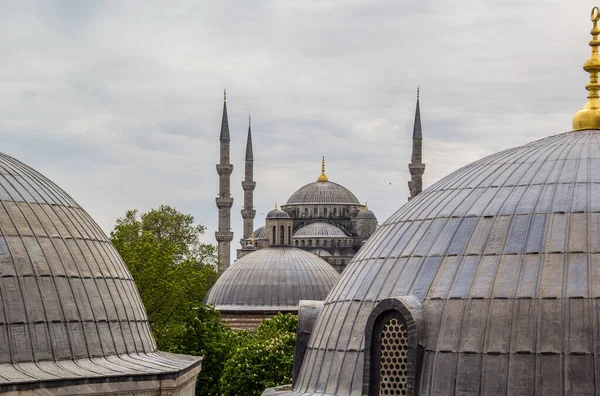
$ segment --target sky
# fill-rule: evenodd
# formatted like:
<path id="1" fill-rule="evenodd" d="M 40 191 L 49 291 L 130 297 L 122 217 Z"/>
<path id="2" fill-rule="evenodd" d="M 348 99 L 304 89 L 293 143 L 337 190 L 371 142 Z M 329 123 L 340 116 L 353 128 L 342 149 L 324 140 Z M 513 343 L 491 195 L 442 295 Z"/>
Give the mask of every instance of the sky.
<path id="1" fill-rule="evenodd" d="M 588 75 L 581 69 L 589 54 L 591 0 L 448 0 L 444 1 L 348 0 L 97 1 L 61 0 L 33 1 L 3 2 L 0 21 L 0 133 L 1 150 L 41 172 L 68 192 L 108 233 L 129 208 L 145 211 L 165 203 L 193 216 L 208 228 L 203 241 L 213 243 L 217 219 L 218 176 L 216 170 L 224 86 L 226 90 L 231 140 L 234 250 L 241 235 L 242 182 L 248 117 L 251 113 L 255 165 L 255 228 L 264 224 L 264 216 L 276 203 L 283 204 L 295 190 L 319 177 L 321 157 L 326 156 L 328 178 L 352 190 L 383 222 L 407 201 L 411 142 L 417 86 L 420 86 L 426 187 L 460 167 L 492 153 L 570 130 L 572 116 L 585 103 Z"/>

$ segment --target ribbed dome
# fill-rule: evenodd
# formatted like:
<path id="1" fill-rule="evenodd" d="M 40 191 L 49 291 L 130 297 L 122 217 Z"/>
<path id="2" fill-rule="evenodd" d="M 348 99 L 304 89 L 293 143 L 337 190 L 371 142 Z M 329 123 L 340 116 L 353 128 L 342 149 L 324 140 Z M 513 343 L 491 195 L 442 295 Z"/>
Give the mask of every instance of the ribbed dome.
<path id="1" fill-rule="evenodd" d="M 328 297 L 314 328 L 294 394 L 321 394 L 350 395 L 361 394 L 362 388 L 366 320 L 377 301 L 394 296 L 415 296 L 423 305 L 426 332 L 421 368 L 419 395 L 513 395 L 594 393 L 600 389 L 600 379 L 594 372 L 594 362 L 599 358 L 600 258 L 600 131 L 592 130 L 558 135 L 484 158 L 449 175 L 404 205 L 381 226 L 354 258 Z"/>
<path id="2" fill-rule="evenodd" d="M 48 380 L 155 374 L 163 372 L 176 372 L 196 363 L 199 358 L 158 353 L 149 326 L 145 310 L 133 280 L 119 255 L 98 225 L 71 197 L 52 182 L 31 168 L 8 156 L 0 153 L 0 388 L 5 385 Z"/>
<path id="3" fill-rule="evenodd" d="M 259 311 L 272 312 L 297 310 L 299 300 L 323 300 L 340 276 L 330 265 L 317 256 L 306 251 L 290 247 L 268 247 L 249 254 L 239 259 L 221 275 L 206 297 L 204 302 L 214 305 L 217 310 L 230 312 L 235 311 Z"/>
<path id="4" fill-rule="evenodd" d="M 329 181 L 323 182 L 318 181 L 306 185 L 297 190 L 288 200 L 286 205 L 313 204 L 360 204 L 357 198 L 351 191 L 336 183 Z"/>
<path id="5" fill-rule="evenodd" d="M 371 210 L 367 209 L 361 209 L 357 214 L 356 218 L 359 219 L 376 219 L 376 217 L 374 213 Z"/>
<path id="6" fill-rule="evenodd" d="M 265 226 L 261 226 L 254 231 L 254 238 L 257 239 L 267 239 Z"/>
<path id="7" fill-rule="evenodd" d="M 274 209 L 269 212 L 268 213 L 266 217 L 268 219 L 288 219 L 291 217 L 285 211 L 278 209 Z"/>
<path id="8" fill-rule="evenodd" d="M 346 238 L 347 236 L 342 230 L 335 226 L 329 223 L 321 222 L 314 222 L 316 223 L 311 223 L 299 229 L 293 236 L 293 238 L 310 238 L 314 237 L 321 238 L 329 238 L 327 237 L 336 238 Z"/>

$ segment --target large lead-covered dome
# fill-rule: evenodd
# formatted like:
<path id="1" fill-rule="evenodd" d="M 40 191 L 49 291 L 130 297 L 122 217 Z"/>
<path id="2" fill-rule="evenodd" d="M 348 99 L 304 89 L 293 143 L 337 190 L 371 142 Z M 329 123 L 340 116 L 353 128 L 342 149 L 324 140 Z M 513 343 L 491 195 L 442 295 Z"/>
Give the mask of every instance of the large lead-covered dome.
<path id="1" fill-rule="evenodd" d="M 72 379 L 90 381 L 96 378 L 107 383 L 106 377 L 130 378 L 134 375 L 151 375 L 180 372 L 198 364 L 199 358 L 167 354 L 157 351 L 149 326 L 145 310 L 133 280 L 121 258 L 100 228 L 92 219 L 71 197 L 52 182 L 31 168 L 5 154 L 0 154 L 0 391 L 19 384 Z"/>
<path id="2" fill-rule="evenodd" d="M 351 191 L 339 184 L 329 181 L 316 181 L 302 187 L 292 194 L 285 205 L 325 204 L 339 204 L 360 205 L 360 203 L 356 197 Z"/>
<path id="3" fill-rule="evenodd" d="M 382 225 L 357 254 L 329 295 L 315 325 L 293 394 L 361 395 L 366 362 L 377 367 L 364 352 L 367 320 L 378 302 L 391 297 L 402 297 L 411 310 L 422 304 L 422 323 L 409 322 L 408 332 L 420 331 L 416 364 L 394 376 L 418 380 L 416 386 L 420 395 L 524 395 L 593 394 L 600 389 L 596 362 L 600 354 L 600 131 L 590 130 L 557 135 L 487 157 L 452 173 L 404 205 Z"/>
<path id="4" fill-rule="evenodd" d="M 339 278 L 338 273 L 325 261 L 313 254 L 300 249 L 289 247 L 269 247 L 251 253 L 239 259 L 222 274 L 206 296 L 205 303 L 214 305 L 217 310 L 225 312 L 248 311 L 275 312 L 297 311 L 299 300 L 323 300 Z"/>

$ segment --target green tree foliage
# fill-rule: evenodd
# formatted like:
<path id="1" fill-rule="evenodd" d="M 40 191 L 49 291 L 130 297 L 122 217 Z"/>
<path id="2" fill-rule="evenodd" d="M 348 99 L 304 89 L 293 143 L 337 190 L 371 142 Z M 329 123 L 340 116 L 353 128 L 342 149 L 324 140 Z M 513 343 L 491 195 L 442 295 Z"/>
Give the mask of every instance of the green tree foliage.
<path id="1" fill-rule="evenodd" d="M 126 211 L 125 217 L 118 219 L 115 227 L 111 234 L 111 240 L 126 264 L 134 279 L 148 314 L 150 324 L 159 348 L 167 351 L 173 349 L 175 340 L 180 340 L 191 312 L 201 306 L 203 297 L 219 276 L 216 271 L 216 250 L 214 246 L 200 242 L 200 236 L 206 231 L 203 225 L 195 225 L 193 215 L 183 214 L 169 206 L 164 205 L 142 214 L 135 210 Z"/>
<path id="2" fill-rule="evenodd" d="M 261 395 L 264 390 L 269 387 L 291 383 L 293 371 L 293 356 L 296 337 L 297 317 L 291 314 L 278 314 L 274 318 L 263 321 L 255 334 L 245 339 L 225 364 L 221 379 L 221 391 L 224 396 L 249 395 Z"/>

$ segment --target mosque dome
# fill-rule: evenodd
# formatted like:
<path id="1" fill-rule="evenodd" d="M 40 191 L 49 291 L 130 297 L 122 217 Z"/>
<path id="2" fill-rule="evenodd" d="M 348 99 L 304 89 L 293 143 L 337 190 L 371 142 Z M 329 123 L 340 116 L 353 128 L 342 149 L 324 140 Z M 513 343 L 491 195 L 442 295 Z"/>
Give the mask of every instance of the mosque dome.
<path id="1" fill-rule="evenodd" d="M 239 259 L 222 274 L 206 296 L 205 303 L 214 305 L 217 310 L 224 312 L 249 311 L 274 312 L 297 311 L 299 300 L 323 300 L 339 278 L 338 273 L 326 262 L 312 253 L 292 247 L 269 247 L 251 253 Z"/>
<path id="2" fill-rule="evenodd" d="M 147 316 L 135 284 L 124 263 L 108 238 L 90 216 L 63 190 L 35 170 L 11 157 L 0 153 L 0 289 L 0 391 L 19 389 L 20 384 L 45 387 L 41 382 L 50 381 L 57 386 L 68 386 L 70 380 L 111 382 L 106 378 L 127 378 L 176 373 L 200 365 L 200 358 L 158 352 L 149 325 Z"/>
<path id="3" fill-rule="evenodd" d="M 290 196 L 286 204 L 287 205 L 323 204 L 336 204 L 361 205 L 357 198 L 352 192 L 343 186 L 334 182 L 328 181 L 318 181 L 306 185 L 300 188 Z"/>
<path id="4" fill-rule="evenodd" d="M 329 223 L 321 222 L 314 222 L 316 223 L 311 223 L 299 229 L 293 236 L 293 238 L 347 238 L 347 235 L 340 229 L 334 225 Z"/>
<path id="5" fill-rule="evenodd" d="M 337 389 L 336 395 L 361 394 L 365 374 L 372 355 L 364 351 L 372 345 L 364 340 L 380 330 L 370 327 L 369 317 L 380 302 L 393 298 L 402 298 L 407 309 L 423 309 L 421 327 L 408 320 L 407 338 L 414 337 L 414 347 L 424 351 L 416 363 L 422 374 L 399 371 L 399 376 L 421 377 L 414 387 L 422 395 L 476 395 L 561 393 L 560 389 L 597 389 L 600 385 L 591 368 L 599 353 L 600 334 L 596 326 L 600 291 L 600 277 L 596 276 L 600 259 L 600 130 L 586 130 L 557 135 L 487 157 L 455 171 L 411 200 L 385 221 L 353 259 L 328 297 L 314 327 L 295 389 L 296 394 L 324 394 L 326 389 Z"/>
<path id="6" fill-rule="evenodd" d="M 357 214 L 356 218 L 359 219 L 376 219 L 376 217 L 374 213 L 370 210 L 366 208 L 362 208 Z"/>
<path id="7" fill-rule="evenodd" d="M 290 217 L 286 211 L 276 208 L 267 213 L 266 219 L 290 219 Z"/>
<path id="8" fill-rule="evenodd" d="M 254 238 L 257 239 L 267 239 L 266 231 L 266 227 L 265 226 L 261 226 L 254 231 Z"/>

